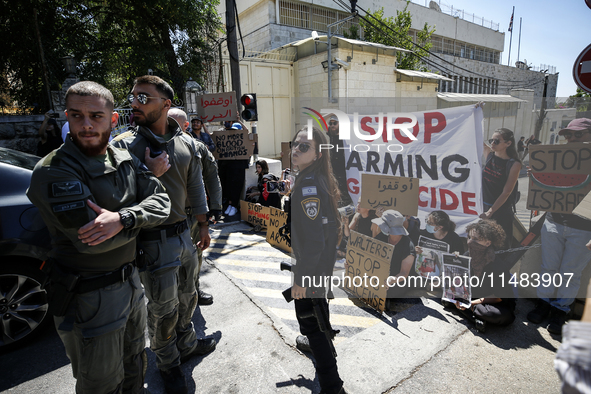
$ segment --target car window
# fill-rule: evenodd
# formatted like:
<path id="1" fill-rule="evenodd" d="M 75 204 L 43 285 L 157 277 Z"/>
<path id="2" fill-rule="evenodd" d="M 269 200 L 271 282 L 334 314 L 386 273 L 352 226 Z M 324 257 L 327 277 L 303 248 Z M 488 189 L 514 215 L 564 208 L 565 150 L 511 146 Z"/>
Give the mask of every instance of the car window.
<path id="1" fill-rule="evenodd" d="M 15 151 L 10 149 L 0 148 L 0 162 L 12 165 L 31 170 L 33 170 L 35 166 L 40 159 L 40 157 L 24 153 L 19 151 Z"/>

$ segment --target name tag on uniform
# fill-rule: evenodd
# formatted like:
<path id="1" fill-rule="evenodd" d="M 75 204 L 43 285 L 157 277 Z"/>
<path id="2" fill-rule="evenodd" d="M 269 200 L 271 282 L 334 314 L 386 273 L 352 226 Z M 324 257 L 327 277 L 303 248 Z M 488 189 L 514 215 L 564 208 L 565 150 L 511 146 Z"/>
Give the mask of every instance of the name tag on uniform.
<path id="1" fill-rule="evenodd" d="M 85 207 L 85 202 L 83 201 L 76 201 L 71 203 L 55 205 L 53 207 L 53 211 L 57 213 L 76 209 L 83 208 Z"/>
<path id="2" fill-rule="evenodd" d="M 59 182 L 51 184 L 51 189 L 53 197 L 58 197 L 83 194 L 82 185 L 80 181 L 69 181 L 67 182 Z"/>
<path id="3" fill-rule="evenodd" d="M 302 188 L 302 194 L 304 197 L 309 196 L 317 195 L 317 190 L 316 186 L 308 186 L 310 187 L 306 187 Z"/>

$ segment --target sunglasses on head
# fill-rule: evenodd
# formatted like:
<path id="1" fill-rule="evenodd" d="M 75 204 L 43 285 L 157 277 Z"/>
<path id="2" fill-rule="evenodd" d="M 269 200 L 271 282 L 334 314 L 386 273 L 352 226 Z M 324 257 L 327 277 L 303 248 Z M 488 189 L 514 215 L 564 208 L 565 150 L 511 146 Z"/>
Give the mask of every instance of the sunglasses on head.
<path id="1" fill-rule="evenodd" d="M 308 143 L 291 142 L 293 143 L 291 145 L 292 149 L 299 149 L 300 152 L 305 153 L 311 148 L 311 145 Z"/>
<path id="2" fill-rule="evenodd" d="M 493 145 L 497 145 L 504 141 L 502 141 L 499 139 L 489 139 L 488 142 Z"/>
<path id="3" fill-rule="evenodd" d="M 569 139 L 574 135 L 575 138 L 581 138 L 585 133 L 589 133 L 591 131 L 582 131 L 578 130 L 580 131 L 576 131 L 573 133 L 569 131 L 564 132 L 563 135 L 565 139 Z"/>
<path id="4" fill-rule="evenodd" d="M 167 100 L 166 98 L 156 97 L 150 97 L 145 94 L 141 93 L 137 95 L 137 96 L 131 93 L 127 95 L 127 99 L 130 104 L 137 98 L 138 102 L 139 102 L 144 105 L 147 104 L 148 99 L 160 99 Z"/>

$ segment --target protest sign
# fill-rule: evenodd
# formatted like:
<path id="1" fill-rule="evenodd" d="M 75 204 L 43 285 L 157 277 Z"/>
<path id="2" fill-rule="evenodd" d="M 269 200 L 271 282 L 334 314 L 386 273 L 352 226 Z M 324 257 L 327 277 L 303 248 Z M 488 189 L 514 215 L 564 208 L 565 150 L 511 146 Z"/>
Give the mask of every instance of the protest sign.
<path id="1" fill-rule="evenodd" d="M 390 263 L 394 249 L 394 246 L 363 235 L 352 230 L 347 247 L 346 264 L 346 276 L 343 281 L 343 288 L 353 296 L 360 299 L 366 303 L 371 307 L 379 311 L 384 311 L 386 297 L 388 288 L 386 284 L 386 281 L 390 273 Z"/>
<path id="2" fill-rule="evenodd" d="M 468 308 L 471 306 L 470 267 L 471 258 L 466 256 L 456 256 L 455 254 L 443 253 L 443 268 L 442 283 L 443 293 L 442 300 L 454 303 L 459 302 L 461 306 Z"/>
<path id="3" fill-rule="evenodd" d="M 259 205 L 241 200 L 240 204 L 241 210 L 241 220 L 245 221 L 255 226 L 259 226 L 262 228 L 267 228 L 268 226 L 270 215 L 270 208 Z"/>
<path id="4" fill-rule="evenodd" d="M 212 138 L 217 150 L 213 152 L 216 160 L 228 160 L 249 159 L 254 150 L 254 142 L 257 142 L 257 134 L 249 134 L 247 130 L 219 130 L 212 133 Z"/>
<path id="5" fill-rule="evenodd" d="M 442 270 L 443 252 L 449 252 L 449 246 L 446 242 L 421 236 L 419 236 L 418 245 L 421 249 L 421 253 L 417 254 L 415 266 L 415 272 L 419 275 L 425 278 L 439 276 Z"/>
<path id="6" fill-rule="evenodd" d="M 591 144 L 585 143 L 573 143 L 561 145 L 535 145 L 530 147 L 530 159 L 529 163 L 531 168 L 527 206 L 528 209 L 545 211 L 566 214 L 571 214 L 591 190 Z"/>
<path id="7" fill-rule="evenodd" d="M 198 96 L 197 101 L 198 113 L 203 122 L 224 121 L 233 121 L 237 119 L 238 110 L 235 95 L 236 97 L 236 92 L 226 92 L 224 93 L 215 93 Z"/>
<path id="8" fill-rule="evenodd" d="M 268 243 L 290 253 L 292 252 L 291 247 L 287 244 L 287 240 L 279 234 L 279 229 L 286 224 L 288 214 L 281 210 L 273 207 L 269 207 L 270 213 L 266 237 Z"/>
<path id="9" fill-rule="evenodd" d="M 419 180 L 415 178 L 400 177 L 384 175 L 364 174 L 362 176 L 363 187 L 360 199 L 360 208 L 373 209 L 383 208 L 386 210 L 392 209 L 397 211 L 404 215 L 409 215 L 416 216 L 418 211 Z"/>
<path id="10" fill-rule="evenodd" d="M 586 196 L 573 211 L 573 214 L 577 215 L 586 219 L 591 220 L 591 192 L 586 195 Z"/>
<path id="11" fill-rule="evenodd" d="M 430 111 L 410 113 L 418 122 L 410 129 L 417 140 L 412 140 L 398 128 L 411 120 L 404 115 L 390 114 L 383 119 L 374 115 L 355 115 L 351 120 L 349 127 L 353 130 L 347 140 L 343 140 L 346 160 L 347 188 L 355 204 L 359 198 L 363 187 L 361 173 L 371 174 L 392 175 L 419 179 L 418 216 L 424 224 L 428 214 L 435 210 L 444 210 L 456 224 L 458 234 L 465 235 L 465 226 L 477 219 L 482 210 L 481 162 L 483 147 L 483 119 L 482 108 L 471 105 Z M 370 141 L 370 137 L 381 133 L 381 138 Z"/>

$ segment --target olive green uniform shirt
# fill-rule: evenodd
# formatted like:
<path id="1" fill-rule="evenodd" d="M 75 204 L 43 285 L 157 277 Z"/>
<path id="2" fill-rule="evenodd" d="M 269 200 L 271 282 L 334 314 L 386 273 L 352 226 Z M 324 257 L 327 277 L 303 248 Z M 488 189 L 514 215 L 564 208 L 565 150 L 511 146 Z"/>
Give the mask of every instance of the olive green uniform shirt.
<path id="1" fill-rule="evenodd" d="M 108 146 L 109 160 L 101 161 L 83 154 L 69 137 L 63 145 L 39 161 L 34 169 L 27 195 L 37 207 L 51 234 L 53 247 L 50 255 L 66 266 L 78 272 L 97 273 L 114 271 L 135 258 L 136 248 L 136 237 L 141 229 L 156 226 L 165 221 L 170 211 L 170 201 L 163 186 L 141 162 L 127 151 Z M 103 209 L 116 212 L 124 208 L 132 213 L 136 222 L 132 229 L 124 229 L 113 237 L 95 246 L 82 243 L 78 238 L 78 229 L 99 216 L 87 204 L 88 198 Z"/>
<path id="2" fill-rule="evenodd" d="M 186 135 L 180 128 L 175 120 L 168 117 L 168 132 L 174 135 L 168 141 L 162 137 L 154 134 L 146 127 L 138 126 L 134 131 L 121 134 L 112 141 L 113 145 L 122 148 L 127 149 L 134 155 L 144 161 L 146 147 L 152 146 L 168 153 L 171 167 L 162 175 L 158 178 L 165 187 L 171 201 L 171 212 L 169 218 L 162 224 L 167 225 L 176 223 L 186 219 L 185 206 L 186 201 L 191 207 L 194 215 L 206 214 L 208 211 L 205 190 L 202 177 L 201 158 L 192 141 L 191 137 Z"/>

